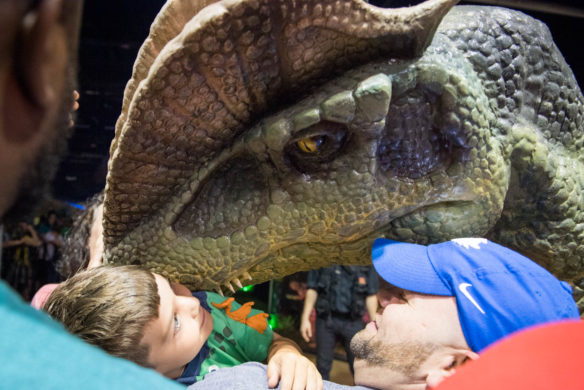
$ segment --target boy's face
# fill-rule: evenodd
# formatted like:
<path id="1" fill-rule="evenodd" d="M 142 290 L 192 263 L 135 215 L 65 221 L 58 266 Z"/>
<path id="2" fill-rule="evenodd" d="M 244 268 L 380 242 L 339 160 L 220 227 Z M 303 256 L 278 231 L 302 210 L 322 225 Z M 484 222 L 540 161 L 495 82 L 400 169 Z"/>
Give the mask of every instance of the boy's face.
<path id="1" fill-rule="evenodd" d="M 158 317 L 147 324 L 141 343 L 150 346 L 150 351 L 148 360 L 158 372 L 172 379 L 178 378 L 182 373 L 186 364 L 190 362 L 198 353 L 211 333 L 213 326 L 211 315 L 201 306 L 199 300 L 191 296 L 176 295 L 166 279 L 154 273 L 160 298 L 159 313 Z"/>

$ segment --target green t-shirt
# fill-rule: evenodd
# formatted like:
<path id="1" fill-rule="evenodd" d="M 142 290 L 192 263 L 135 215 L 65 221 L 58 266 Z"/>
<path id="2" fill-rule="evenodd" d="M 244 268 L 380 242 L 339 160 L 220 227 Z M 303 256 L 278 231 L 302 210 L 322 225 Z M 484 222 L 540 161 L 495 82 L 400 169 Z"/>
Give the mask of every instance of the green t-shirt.
<path id="1" fill-rule="evenodd" d="M 268 351 L 273 339 L 273 333 L 267 322 L 267 315 L 261 311 L 251 308 L 252 303 L 241 305 L 231 299 L 209 292 L 198 292 L 193 294 L 210 313 L 213 320 L 213 329 L 205 345 L 195 359 L 188 364 L 178 382 L 188 385 L 200 380 L 208 373 L 224 367 L 230 367 L 251 361 L 263 362 L 267 357 Z"/>

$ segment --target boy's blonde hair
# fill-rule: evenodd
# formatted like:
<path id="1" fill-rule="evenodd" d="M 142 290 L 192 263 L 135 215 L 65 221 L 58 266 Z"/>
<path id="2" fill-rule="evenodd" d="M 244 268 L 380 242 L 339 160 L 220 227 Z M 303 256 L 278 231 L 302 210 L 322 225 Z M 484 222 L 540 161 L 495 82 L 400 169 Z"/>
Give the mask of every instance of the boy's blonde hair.
<path id="1" fill-rule="evenodd" d="M 135 266 L 101 266 L 80 272 L 58 286 L 51 294 L 44 308 L 49 315 L 63 324 L 68 331 L 80 337 L 84 340 L 103 349 L 111 355 L 127 359 L 146 367 L 152 367 L 148 362 L 149 346 L 141 344 L 145 327 L 151 320 L 158 318 L 160 300 L 157 286 L 153 273 Z"/>

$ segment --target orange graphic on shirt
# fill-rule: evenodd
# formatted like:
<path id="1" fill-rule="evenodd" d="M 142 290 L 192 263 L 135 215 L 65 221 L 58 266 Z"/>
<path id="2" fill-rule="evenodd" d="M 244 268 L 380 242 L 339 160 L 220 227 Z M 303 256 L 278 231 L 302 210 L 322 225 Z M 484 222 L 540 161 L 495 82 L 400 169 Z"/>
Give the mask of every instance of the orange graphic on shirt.
<path id="1" fill-rule="evenodd" d="M 223 302 L 218 304 L 213 302 L 211 303 L 218 309 L 224 309 L 227 316 L 232 319 L 250 327 L 262 334 L 263 334 L 267 326 L 267 319 L 269 315 L 266 313 L 258 313 L 248 318 L 247 317 L 250 313 L 254 302 L 248 302 L 244 304 L 238 309 L 234 311 L 231 311 L 231 305 L 234 300 L 232 297 L 227 299 Z"/>

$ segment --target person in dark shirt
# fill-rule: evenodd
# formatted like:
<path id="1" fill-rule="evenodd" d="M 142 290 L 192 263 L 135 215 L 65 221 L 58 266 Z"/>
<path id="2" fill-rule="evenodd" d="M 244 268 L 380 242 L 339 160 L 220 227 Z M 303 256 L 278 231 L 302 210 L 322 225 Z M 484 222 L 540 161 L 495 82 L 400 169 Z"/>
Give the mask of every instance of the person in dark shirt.
<path id="1" fill-rule="evenodd" d="M 350 341 L 355 334 L 364 328 L 365 323 L 363 319 L 364 314 L 367 313 L 370 319 L 374 318 L 378 306 L 376 294 L 378 287 L 378 276 L 372 267 L 358 266 L 335 266 L 310 271 L 307 278 L 307 291 L 301 318 L 300 333 L 307 343 L 312 336 L 312 327 L 310 321 L 310 315 L 315 307 L 317 314 L 315 332 L 317 355 L 317 368 L 323 378 L 328 380 L 334 355 L 334 348 L 337 337 L 341 338 L 347 355 L 347 360 L 352 374 L 353 372 L 353 355 L 350 350 Z"/>

